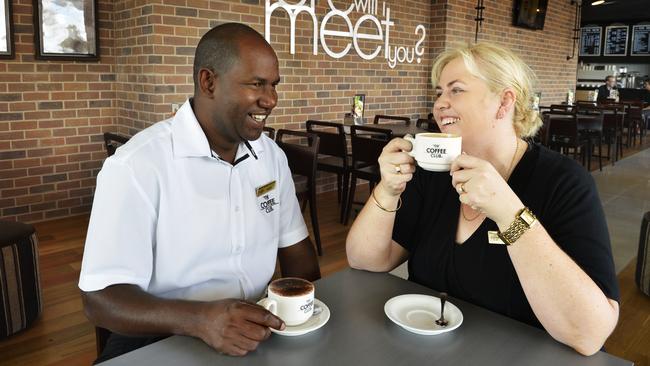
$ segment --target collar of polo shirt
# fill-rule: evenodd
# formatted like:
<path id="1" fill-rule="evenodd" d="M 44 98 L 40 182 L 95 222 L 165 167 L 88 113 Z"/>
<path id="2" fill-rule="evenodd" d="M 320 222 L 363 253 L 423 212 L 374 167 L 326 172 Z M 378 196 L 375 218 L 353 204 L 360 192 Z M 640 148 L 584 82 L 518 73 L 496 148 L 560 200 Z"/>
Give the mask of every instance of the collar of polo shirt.
<path id="1" fill-rule="evenodd" d="M 172 141 L 174 158 L 203 157 L 212 157 L 213 155 L 206 137 L 194 113 L 190 103 L 186 102 L 181 107 L 173 118 L 171 125 L 172 131 Z M 263 145 L 259 140 L 249 141 L 250 148 L 245 146 L 245 143 L 241 143 L 237 154 L 239 159 L 240 152 L 254 152 L 254 155 L 258 155 L 264 150 Z"/>

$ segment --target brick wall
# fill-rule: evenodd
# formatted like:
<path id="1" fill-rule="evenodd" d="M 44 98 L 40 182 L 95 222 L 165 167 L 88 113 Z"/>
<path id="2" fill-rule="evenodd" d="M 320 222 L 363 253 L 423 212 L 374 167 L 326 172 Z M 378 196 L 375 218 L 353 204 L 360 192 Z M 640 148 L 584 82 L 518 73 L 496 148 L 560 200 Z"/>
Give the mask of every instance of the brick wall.
<path id="1" fill-rule="evenodd" d="M 97 62 L 46 62 L 33 60 L 32 0 L 13 0 L 17 59 L 0 62 L 0 218 L 36 221 L 89 212 L 96 175 L 105 156 L 101 140 L 101 131 L 116 131 L 131 135 L 171 115 L 171 103 L 181 103 L 192 94 L 192 66 L 194 49 L 201 35 L 219 22 L 234 21 L 249 24 L 263 34 L 265 0 L 147 0 L 100 0 L 100 30 L 101 60 Z M 433 57 L 455 40 L 473 40 L 475 2 L 455 0 L 387 0 L 385 5 L 391 8 L 391 46 L 414 46 L 420 37 L 414 32 L 418 24 L 424 24 L 427 35 L 422 63 L 400 64 L 391 69 L 382 55 L 371 61 L 362 60 L 353 49 L 338 61 L 326 55 L 319 41 L 318 55 L 312 55 L 311 18 L 304 14 L 298 16 L 296 54 L 289 54 L 289 18 L 284 11 L 275 11 L 271 22 L 272 44 L 279 56 L 282 82 L 278 88 L 280 101 L 268 124 L 277 128 L 303 129 L 306 119 L 341 121 L 344 113 L 349 111 L 354 93 L 366 93 L 366 117 L 370 119 L 376 114 L 406 115 L 413 118 L 426 115 L 431 109 L 430 69 Z M 485 21 L 481 39 L 512 38 L 507 42 L 528 61 L 541 78 L 544 103 L 559 101 L 575 82 L 575 61 L 566 62 L 565 57 L 570 50 L 571 8 L 566 4 L 550 0 L 545 30 L 541 32 L 511 27 L 511 2 L 486 1 Z M 319 25 L 329 8 L 326 0 L 319 0 L 315 11 Z M 339 52 L 349 40 L 326 37 L 328 46 Z M 332 176 L 324 175 L 320 177 L 320 190 L 336 189 Z M 344 23 L 335 16 L 327 29 L 344 30 Z M 360 41 L 361 49 L 370 53 L 379 42 Z M 339 10 L 346 8 L 353 0 L 333 1 Z M 353 26 L 362 14 L 354 11 L 349 15 Z M 376 34 L 366 21 L 360 29 L 364 32 Z M 378 1 L 380 21 L 382 1 Z M 544 37 L 545 43 L 533 43 Z"/>
<path id="2" fill-rule="evenodd" d="M 36 221 L 88 212 L 92 199 L 92 190 L 95 184 L 95 176 L 105 155 L 101 142 L 100 132 L 114 128 L 116 111 L 114 85 L 115 77 L 112 50 L 112 0 L 99 0 L 99 9 L 101 60 L 97 62 L 41 61 L 34 59 L 34 36 L 32 0 L 13 0 L 13 14 L 15 38 L 15 60 L 0 60 L 0 218 L 17 219 L 23 221 Z"/>
<path id="3" fill-rule="evenodd" d="M 568 0 L 549 0 L 544 30 L 532 30 L 512 26 L 512 9 L 513 1 L 485 0 L 485 4 L 483 28 L 479 35 L 479 41 L 490 41 L 510 47 L 531 67 L 538 77 L 539 83 L 537 90 L 542 92 L 541 104 L 546 105 L 558 102 L 565 101 L 567 90 L 575 90 L 576 83 L 577 55 L 571 60 L 567 60 L 566 56 L 571 54 L 574 16 L 574 8 Z M 455 42 L 473 42 L 475 31 L 475 8 L 477 1 L 473 0 L 446 0 L 446 12 L 445 43 L 448 47 Z"/>

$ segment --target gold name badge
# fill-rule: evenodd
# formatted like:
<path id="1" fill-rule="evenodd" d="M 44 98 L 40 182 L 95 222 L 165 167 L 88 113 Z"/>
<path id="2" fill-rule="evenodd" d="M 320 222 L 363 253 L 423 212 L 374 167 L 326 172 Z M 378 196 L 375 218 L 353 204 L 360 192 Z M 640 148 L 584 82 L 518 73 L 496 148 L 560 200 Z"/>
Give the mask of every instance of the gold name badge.
<path id="1" fill-rule="evenodd" d="M 275 189 L 276 185 L 276 181 L 272 181 L 255 189 L 256 194 L 257 198 Z"/>
<path id="2" fill-rule="evenodd" d="M 499 236 L 497 231 L 488 231 L 488 240 L 489 244 L 505 245 L 505 244 Z"/>

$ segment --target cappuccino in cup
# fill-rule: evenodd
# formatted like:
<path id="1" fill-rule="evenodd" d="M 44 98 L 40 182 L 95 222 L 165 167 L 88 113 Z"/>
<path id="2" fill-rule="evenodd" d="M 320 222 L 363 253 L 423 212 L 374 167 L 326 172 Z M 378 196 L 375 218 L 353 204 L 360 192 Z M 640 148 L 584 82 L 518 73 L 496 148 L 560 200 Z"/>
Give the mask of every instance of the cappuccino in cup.
<path id="1" fill-rule="evenodd" d="M 418 165 L 425 170 L 438 172 L 449 171 L 452 162 L 461 154 L 462 138 L 458 135 L 442 133 L 419 133 L 414 138 L 409 135 L 403 137 L 412 143 L 413 147 L 409 154 L 410 156 L 414 157 Z"/>
<path id="2" fill-rule="evenodd" d="M 272 281 L 268 287 L 268 297 L 260 301 L 259 304 L 284 321 L 287 326 L 296 326 L 305 322 L 312 316 L 314 307 L 314 296 L 315 288 L 312 283 L 304 279 L 288 277 L 279 279 Z"/>

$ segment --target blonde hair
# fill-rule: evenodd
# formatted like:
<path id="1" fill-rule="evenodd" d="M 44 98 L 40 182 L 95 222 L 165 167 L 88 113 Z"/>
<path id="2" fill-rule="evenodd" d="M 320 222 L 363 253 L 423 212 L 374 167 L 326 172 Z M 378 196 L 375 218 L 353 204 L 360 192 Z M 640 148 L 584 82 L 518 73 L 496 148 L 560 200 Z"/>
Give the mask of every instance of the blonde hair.
<path id="1" fill-rule="evenodd" d="M 440 54 L 434 62 L 431 79 L 434 87 L 437 85 L 442 71 L 447 64 L 458 58 L 462 59 L 468 71 L 474 76 L 486 82 L 491 92 L 498 94 L 507 88 L 512 88 L 516 97 L 513 124 L 516 134 L 522 138 L 534 136 L 542 124 L 537 112 L 533 108 L 533 89 L 536 79 L 534 71 L 509 49 L 488 42 L 481 42 L 473 45 L 467 44 L 459 45 Z"/>

